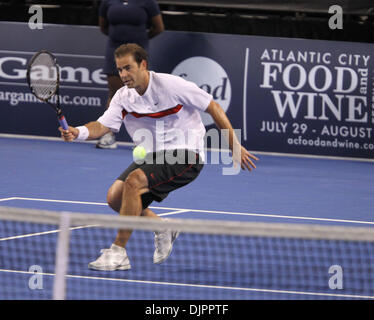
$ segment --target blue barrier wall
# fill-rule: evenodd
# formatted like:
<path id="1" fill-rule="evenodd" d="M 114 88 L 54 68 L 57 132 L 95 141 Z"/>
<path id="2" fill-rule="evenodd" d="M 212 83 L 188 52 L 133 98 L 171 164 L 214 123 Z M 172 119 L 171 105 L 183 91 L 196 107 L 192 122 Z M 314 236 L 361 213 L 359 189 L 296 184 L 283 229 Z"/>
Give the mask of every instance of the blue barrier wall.
<path id="1" fill-rule="evenodd" d="M 152 70 L 176 74 L 195 82 L 203 89 L 210 92 L 225 110 L 235 128 L 240 129 L 242 142 L 249 150 L 304 154 L 328 155 L 363 158 L 374 158 L 373 126 L 374 120 L 373 63 L 374 45 L 370 44 L 214 34 L 175 32 L 165 32 L 150 42 L 150 65 Z M 60 91 L 63 109 L 70 124 L 77 125 L 97 119 L 104 111 L 107 94 L 105 75 L 101 74 L 106 40 L 97 27 L 57 25 L 45 25 L 43 30 L 30 30 L 27 24 L 0 22 L 0 133 L 9 133 L 57 136 L 55 116 L 52 109 L 42 103 L 35 101 L 29 92 L 25 81 L 26 65 L 33 53 L 43 48 L 55 53 L 62 68 Z M 203 120 L 208 130 L 213 126 L 211 119 L 204 115 Z M 130 141 L 124 129 L 117 138 L 123 141 Z"/>

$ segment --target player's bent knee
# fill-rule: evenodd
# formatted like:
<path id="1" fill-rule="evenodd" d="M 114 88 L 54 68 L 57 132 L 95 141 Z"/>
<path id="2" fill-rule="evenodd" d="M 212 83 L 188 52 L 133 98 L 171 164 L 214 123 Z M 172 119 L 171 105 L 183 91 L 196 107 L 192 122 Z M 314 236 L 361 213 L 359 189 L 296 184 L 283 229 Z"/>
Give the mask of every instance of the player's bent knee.
<path id="1" fill-rule="evenodd" d="M 120 208 L 120 202 L 119 202 L 114 198 L 112 194 L 108 192 L 107 197 L 107 203 L 110 208 L 117 212 L 119 212 Z"/>
<path id="2" fill-rule="evenodd" d="M 129 174 L 125 181 L 125 188 L 129 188 L 132 190 L 140 190 L 148 187 L 148 181 L 146 176 L 144 172 L 140 169 L 136 169 Z"/>
<path id="3" fill-rule="evenodd" d="M 109 189 L 107 193 L 107 202 L 110 208 L 112 208 L 114 211 L 119 212 L 121 205 L 123 189 L 124 189 L 124 182 L 117 179 Z"/>

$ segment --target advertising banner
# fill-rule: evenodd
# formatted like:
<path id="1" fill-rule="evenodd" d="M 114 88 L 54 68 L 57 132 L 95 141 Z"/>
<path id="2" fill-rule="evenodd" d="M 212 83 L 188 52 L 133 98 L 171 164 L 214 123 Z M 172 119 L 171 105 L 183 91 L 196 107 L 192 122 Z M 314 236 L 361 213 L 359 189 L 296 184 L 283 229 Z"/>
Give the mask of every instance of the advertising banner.
<path id="1" fill-rule="evenodd" d="M 374 154 L 373 124 L 374 120 L 374 94 L 373 89 L 374 45 L 370 44 L 320 41 L 311 40 L 204 34 L 173 33 L 165 35 L 160 41 L 155 41 L 152 54 L 160 69 L 186 78 L 197 83 L 203 89 L 209 91 L 224 109 L 235 127 L 242 129 L 242 142 L 251 150 L 287 153 L 373 158 Z M 212 123 L 207 120 L 204 124 L 208 126 Z"/>
<path id="2" fill-rule="evenodd" d="M 196 83 L 202 89 L 210 93 L 226 112 L 234 127 L 240 131 L 242 143 L 250 150 L 255 151 L 367 158 L 374 158 L 374 92 L 373 83 L 374 45 L 370 44 L 216 34 L 209 34 L 167 31 L 150 41 L 150 68 L 155 71 L 175 74 Z M 47 25 L 41 30 L 30 30 L 27 24 L 0 22 L 0 133 L 10 133 L 53 136 L 59 136 L 56 127 L 57 121 L 53 110 L 33 97 L 26 84 L 26 63 L 37 50 L 46 49 L 55 54 L 61 67 L 61 103 L 67 119 L 71 125 L 78 125 L 95 120 L 104 112 L 107 99 L 106 76 L 102 73 L 106 38 L 97 27 L 90 27 L 59 25 Z M 214 125 L 213 120 L 206 114 L 201 114 L 208 132 Z M 126 131 L 122 128 L 117 140 L 130 141 Z"/>
<path id="3" fill-rule="evenodd" d="M 68 122 L 73 126 L 95 120 L 104 112 L 107 98 L 107 87 L 106 76 L 102 73 L 105 45 L 105 38 L 96 27 L 90 27 L 55 25 L 46 25 L 40 30 L 31 30 L 26 23 L 0 22 L 0 37 L 2 45 L 0 47 L 0 133 L 7 133 L 50 136 L 58 136 L 57 126 L 58 122 L 54 111 L 46 104 L 40 101 L 31 94 L 26 82 L 26 74 L 27 64 L 35 52 L 43 49 L 48 50 L 55 55 L 60 66 L 60 102 Z"/>
<path id="4" fill-rule="evenodd" d="M 249 66 L 249 73 L 253 80 L 252 84 L 248 88 L 248 96 L 256 95 L 256 101 L 263 108 L 257 108 L 248 127 L 248 134 L 256 137 L 256 143 L 259 148 L 262 142 L 267 146 L 269 140 L 275 151 L 285 150 L 294 153 L 305 153 L 350 156 L 372 157 L 373 151 L 373 129 L 374 117 L 372 84 L 373 56 L 373 45 L 336 43 L 317 41 L 292 41 L 281 39 L 275 39 L 271 46 L 262 40 L 258 42 L 259 46 L 249 50 L 250 57 L 255 63 Z"/>

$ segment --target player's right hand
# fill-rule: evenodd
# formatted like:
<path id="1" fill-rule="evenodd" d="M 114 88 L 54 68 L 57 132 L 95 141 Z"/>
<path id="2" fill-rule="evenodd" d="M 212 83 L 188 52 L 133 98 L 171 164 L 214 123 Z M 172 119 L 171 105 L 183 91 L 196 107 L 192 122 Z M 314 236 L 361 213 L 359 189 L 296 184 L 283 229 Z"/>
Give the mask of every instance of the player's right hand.
<path id="1" fill-rule="evenodd" d="M 61 136 L 64 141 L 70 142 L 74 140 L 78 137 L 79 131 L 79 130 L 74 127 L 69 126 L 68 129 L 69 130 L 65 130 L 61 127 L 60 127 L 57 129 L 61 132 Z"/>

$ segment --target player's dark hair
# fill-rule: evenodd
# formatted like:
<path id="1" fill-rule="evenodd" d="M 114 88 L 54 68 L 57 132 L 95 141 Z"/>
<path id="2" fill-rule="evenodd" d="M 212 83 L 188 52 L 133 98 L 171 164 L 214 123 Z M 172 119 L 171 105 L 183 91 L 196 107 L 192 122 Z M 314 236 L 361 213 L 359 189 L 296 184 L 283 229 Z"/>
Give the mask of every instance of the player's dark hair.
<path id="1" fill-rule="evenodd" d="M 114 53 L 115 58 L 120 58 L 129 54 L 131 54 L 139 66 L 144 59 L 147 63 L 147 67 L 148 65 L 148 55 L 145 49 L 144 49 L 140 46 L 134 43 L 126 43 L 128 44 L 123 44 L 116 49 Z"/>

